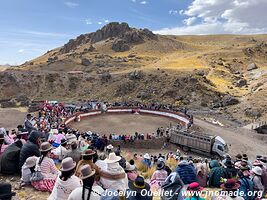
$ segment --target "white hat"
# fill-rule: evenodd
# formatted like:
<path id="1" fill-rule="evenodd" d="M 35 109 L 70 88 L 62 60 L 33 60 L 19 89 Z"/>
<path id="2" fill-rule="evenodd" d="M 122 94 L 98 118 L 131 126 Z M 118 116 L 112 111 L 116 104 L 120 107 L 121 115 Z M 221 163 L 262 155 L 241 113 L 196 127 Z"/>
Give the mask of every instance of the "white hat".
<path id="1" fill-rule="evenodd" d="M 259 167 L 257 166 L 252 168 L 253 173 L 255 173 L 257 175 L 261 176 L 262 174 L 262 169 Z"/>
<path id="2" fill-rule="evenodd" d="M 110 143 L 106 148 L 110 150 L 114 148 Z"/>
<path id="3" fill-rule="evenodd" d="M 132 171 L 136 169 L 135 165 L 132 165 L 128 162 L 126 162 L 126 166 L 125 170 L 130 171 Z"/>
<path id="4" fill-rule="evenodd" d="M 145 159 L 150 159 L 150 156 L 147 152 L 144 156 Z"/>
<path id="5" fill-rule="evenodd" d="M 120 156 L 116 156 L 116 154 L 112 152 L 112 153 L 109 154 L 108 158 L 105 159 L 105 162 L 108 163 L 113 163 L 117 162 L 121 160 L 121 157 Z"/>
<path id="6" fill-rule="evenodd" d="M 35 156 L 30 156 L 32 157 L 28 157 L 25 162 L 25 166 L 29 168 L 34 167 L 35 166 L 37 161 L 37 157 Z"/>

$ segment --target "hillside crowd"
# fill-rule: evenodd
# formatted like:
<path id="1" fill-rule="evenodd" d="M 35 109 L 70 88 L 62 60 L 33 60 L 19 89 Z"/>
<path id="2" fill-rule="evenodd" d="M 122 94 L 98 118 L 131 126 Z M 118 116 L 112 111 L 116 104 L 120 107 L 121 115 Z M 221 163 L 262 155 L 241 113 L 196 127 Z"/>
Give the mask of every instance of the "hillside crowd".
<path id="1" fill-rule="evenodd" d="M 263 155 L 250 160 L 246 154 L 239 154 L 234 157 L 227 155 L 220 160 L 206 159 L 182 155 L 179 150 L 166 154 L 150 155 L 146 153 L 142 155 L 124 152 L 121 148 L 112 146 L 109 140 L 112 136 L 100 136 L 92 132 L 83 133 L 69 128 L 62 124 L 62 118 L 66 117 L 68 113 L 63 106 L 57 105 L 52 106 L 48 104 L 43 106 L 37 118 L 28 114 L 23 125 L 19 125 L 16 130 L 7 131 L 3 128 L 0 129 L 0 173 L 5 174 L 17 174 L 21 175 L 20 187 L 33 187 L 40 192 L 49 192 L 48 200 L 73 200 L 77 199 L 98 200 L 112 199 L 147 200 L 155 198 L 166 200 L 196 200 L 208 199 L 205 195 L 211 188 L 219 192 L 209 195 L 213 199 L 232 199 L 239 200 L 262 199 L 267 193 L 267 157 Z M 12 199 L 16 194 L 9 183 L 0 183 L 0 199 Z M 161 135 L 164 130 L 158 129 L 157 134 Z"/>

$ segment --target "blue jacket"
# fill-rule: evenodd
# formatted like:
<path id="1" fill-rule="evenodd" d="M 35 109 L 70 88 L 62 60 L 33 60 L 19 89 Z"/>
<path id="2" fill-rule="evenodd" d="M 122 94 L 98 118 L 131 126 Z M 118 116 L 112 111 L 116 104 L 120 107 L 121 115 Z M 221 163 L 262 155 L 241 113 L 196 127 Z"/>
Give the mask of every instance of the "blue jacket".
<path id="1" fill-rule="evenodd" d="M 178 173 L 184 184 L 189 184 L 193 182 L 197 182 L 196 173 L 194 167 L 191 165 L 186 161 L 181 161 L 183 162 L 179 163 L 176 169 L 177 174 Z"/>
<path id="2" fill-rule="evenodd" d="M 242 177 L 242 179 L 241 177 L 239 181 L 240 183 L 240 187 L 238 191 L 240 196 L 241 196 L 246 200 L 251 200 L 255 197 L 250 195 L 249 197 L 248 193 L 249 191 L 253 192 L 253 182 L 250 178 L 246 177 Z"/>

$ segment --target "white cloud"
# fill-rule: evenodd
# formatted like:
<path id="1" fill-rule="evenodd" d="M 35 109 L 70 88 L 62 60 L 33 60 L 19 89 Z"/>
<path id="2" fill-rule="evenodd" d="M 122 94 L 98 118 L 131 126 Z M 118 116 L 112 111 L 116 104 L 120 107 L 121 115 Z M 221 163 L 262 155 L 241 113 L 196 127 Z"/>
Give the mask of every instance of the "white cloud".
<path id="1" fill-rule="evenodd" d="M 183 19 L 183 23 L 187 25 L 188 26 L 194 25 L 193 24 L 196 20 L 198 18 L 194 17 L 189 17 L 191 18 L 188 18 L 184 20 Z"/>
<path id="2" fill-rule="evenodd" d="M 22 53 L 26 50 L 24 49 L 20 49 L 19 48 L 18 53 Z"/>
<path id="3" fill-rule="evenodd" d="M 142 1 L 139 3 L 144 5 L 148 3 L 147 1 Z"/>
<path id="4" fill-rule="evenodd" d="M 136 3 L 136 0 L 130 0 L 135 3 Z"/>
<path id="5" fill-rule="evenodd" d="M 87 25 L 91 25 L 92 23 L 93 22 L 89 19 L 86 19 L 85 22 Z"/>
<path id="6" fill-rule="evenodd" d="M 99 25 L 102 25 L 102 22 L 98 22 Z"/>
<path id="7" fill-rule="evenodd" d="M 56 37 L 69 37 L 70 35 L 62 33 L 45 32 L 36 31 L 26 30 L 22 30 L 20 31 L 19 32 L 19 33 L 28 34 L 37 36 L 41 36 Z"/>
<path id="8" fill-rule="evenodd" d="M 108 20 L 103 21 L 106 23 L 107 23 L 111 22 Z"/>
<path id="9" fill-rule="evenodd" d="M 186 18 L 182 22 L 187 26 L 182 26 L 171 28 L 165 28 L 155 32 L 159 33 L 172 34 L 252 34 L 267 33 L 267 0 L 194 0 L 188 7 L 187 9 L 178 11 L 180 12 L 178 13 Z M 198 19 L 198 23 L 196 23 L 196 19 Z"/>
<path id="10" fill-rule="evenodd" d="M 74 8 L 79 6 L 79 4 L 74 2 L 68 1 L 63 3 L 70 8 Z"/>
<path id="11" fill-rule="evenodd" d="M 179 13 L 178 12 L 177 10 L 169 10 L 169 14 L 171 15 L 175 15 Z"/>

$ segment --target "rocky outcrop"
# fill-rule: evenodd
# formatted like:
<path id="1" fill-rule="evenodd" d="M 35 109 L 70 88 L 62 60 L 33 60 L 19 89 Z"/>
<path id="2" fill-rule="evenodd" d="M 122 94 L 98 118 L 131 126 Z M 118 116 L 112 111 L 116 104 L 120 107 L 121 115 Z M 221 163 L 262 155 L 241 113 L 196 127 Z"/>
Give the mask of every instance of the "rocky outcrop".
<path id="1" fill-rule="evenodd" d="M 247 108 L 245 111 L 245 115 L 252 118 L 257 118 L 261 117 L 262 113 L 263 112 L 259 109 L 253 108 Z"/>
<path id="2" fill-rule="evenodd" d="M 60 49 L 60 53 L 68 53 L 75 50 L 75 49 L 81 45 L 89 43 L 91 45 L 97 42 L 102 41 L 108 39 L 114 40 L 113 48 L 111 48 L 115 51 L 126 51 L 131 47 L 128 47 L 132 44 L 136 44 L 141 43 L 145 41 L 145 39 L 153 40 L 157 40 L 157 35 L 153 34 L 153 32 L 147 29 L 139 29 L 131 28 L 127 23 L 123 23 L 113 22 L 108 24 L 101 29 L 100 29 L 95 32 L 88 34 L 83 34 L 76 38 L 77 39 L 72 39 Z M 91 47 L 90 50 L 94 50 Z"/>
<path id="3" fill-rule="evenodd" d="M 215 100 L 213 103 L 213 108 L 225 107 L 228 106 L 235 105 L 239 103 L 239 100 L 229 95 L 225 95 L 223 98 Z"/>
<path id="4" fill-rule="evenodd" d="M 108 82 L 111 78 L 111 74 L 109 72 L 105 72 L 101 74 L 100 73 L 99 77 L 102 83 Z"/>
<path id="5" fill-rule="evenodd" d="M 243 79 L 238 80 L 235 84 L 236 86 L 237 87 L 243 87 L 247 85 L 247 80 Z"/>
<path id="6" fill-rule="evenodd" d="M 135 72 L 130 72 L 128 75 L 129 79 L 132 80 L 138 80 L 142 79 L 144 75 L 142 71 L 133 71 Z"/>

